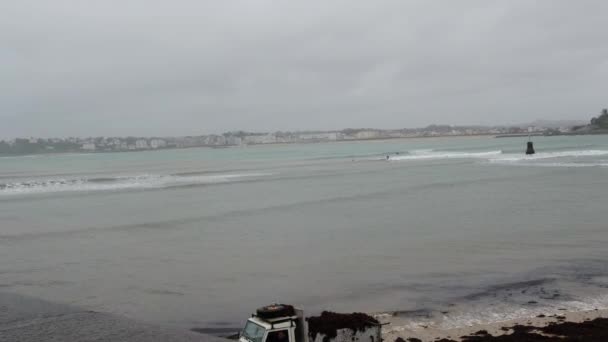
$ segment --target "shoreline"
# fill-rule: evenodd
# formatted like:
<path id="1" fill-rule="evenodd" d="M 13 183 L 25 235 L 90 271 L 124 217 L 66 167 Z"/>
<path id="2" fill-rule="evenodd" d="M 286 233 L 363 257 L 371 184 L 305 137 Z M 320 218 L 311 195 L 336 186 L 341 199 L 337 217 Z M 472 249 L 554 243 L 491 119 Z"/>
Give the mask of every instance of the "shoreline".
<path id="1" fill-rule="evenodd" d="M 75 151 L 53 152 L 16 154 L 0 154 L 0 158 L 6 158 L 42 156 L 87 155 L 125 153 L 152 152 L 198 149 L 228 149 L 249 148 L 269 146 L 313 145 L 318 144 L 348 143 L 351 142 L 376 142 L 402 140 L 425 139 L 468 138 L 495 138 L 496 134 L 478 134 L 474 135 L 449 135 L 427 136 L 397 137 L 384 137 L 364 139 L 350 139 L 330 141 L 313 141 L 291 142 L 282 142 L 254 144 L 232 145 L 208 145 L 180 147 L 169 147 L 153 149 L 119 150 L 105 151 L 106 150 L 92 151 L 79 150 Z"/>
<path id="2" fill-rule="evenodd" d="M 55 152 L 52 151 L 20 154 L 0 154 L 0 158 L 22 157 L 35 156 L 79 155 L 80 154 L 87 155 L 119 153 L 156 152 L 160 151 L 198 149 L 222 149 L 247 148 L 265 146 L 279 146 L 300 145 L 323 144 L 358 142 L 376 142 L 402 140 L 463 138 L 493 138 L 497 139 L 506 138 L 539 137 L 581 136 L 608 135 L 608 130 L 601 131 L 581 132 L 564 132 L 552 134 L 545 134 L 541 132 L 527 133 L 499 134 L 495 133 L 452 135 L 429 135 L 411 136 L 389 137 L 381 137 L 362 139 L 325 140 L 313 141 L 285 142 L 262 143 L 235 145 L 202 145 L 198 146 L 170 147 L 127 150 L 97 150 L 93 151 L 79 150 Z"/>
<path id="3" fill-rule="evenodd" d="M 208 329 L 192 329 L 188 331 L 139 322 L 120 316 L 87 310 L 12 293 L 0 292 L 0 333 L 6 341 L 34 342 L 46 337 L 58 341 L 78 340 L 83 339 L 90 341 L 134 341 L 162 342 L 178 340 L 182 341 L 213 342 L 229 341 L 226 339 L 210 335 Z M 558 335 L 577 337 L 576 341 L 606 341 L 608 337 L 608 309 L 595 309 L 586 311 L 572 311 L 562 310 L 557 313 L 525 317 L 509 320 L 480 324 L 470 324 L 457 327 L 445 328 L 431 324 L 425 325 L 414 322 L 411 318 L 400 317 L 398 312 L 392 313 L 378 313 L 373 315 L 382 325 L 382 337 L 385 342 L 424 342 L 521 341 L 563 341 Z M 585 339 L 579 338 L 584 333 Z"/>
<path id="4" fill-rule="evenodd" d="M 179 147 L 169 147 L 153 149 L 119 150 L 105 151 L 107 150 L 89 151 L 82 150 L 74 151 L 54 152 L 15 154 L 0 154 L 0 158 L 39 157 L 46 156 L 93 155 L 100 154 L 152 152 L 199 149 L 232 149 L 299 145 L 306 145 L 344 143 L 384 142 L 404 140 L 450 139 L 454 138 L 459 139 L 478 139 L 487 138 L 492 139 L 533 137 L 553 137 L 574 136 L 597 135 L 608 135 L 608 131 L 603 132 L 573 133 L 564 133 L 547 135 L 540 133 L 535 133 L 529 134 L 525 133 L 517 134 L 482 134 L 460 135 L 415 136 L 401 137 L 383 137 L 363 139 L 350 139 L 330 141 L 313 141 L 291 142 L 284 142 L 253 144 L 233 145 L 210 145 Z"/>
<path id="5" fill-rule="evenodd" d="M 587 311 L 562 311 L 558 314 L 545 315 L 541 314 L 533 317 L 523 317 L 511 320 L 488 323 L 467 325 L 460 327 L 446 329 L 429 325 L 422 325 L 412 326 L 411 320 L 385 314 L 375 315 L 383 323 L 389 323 L 383 327 L 383 338 L 385 342 L 402 341 L 422 342 L 441 341 L 447 342 L 456 341 L 478 341 L 493 340 L 493 337 L 510 338 L 516 338 L 517 331 L 526 330 L 545 336 L 551 336 L 530 327 L 540 328 L 563 323 L 574 323 L 570 328 L 576 330 L 578 325 L 598 319 L 608 319 L 608 309 L 595 309 Z M 598 333 L 605 337 L 608 332 L 608 328 L 598 328 Z M 476 336 L 472 339 L 462 339 L 466 337 Z M 511 328 L 515 326 L 520 326 L 515 330 Z M 598 341 L 601 339 L 591 339 L 591 341 Z M 562 340 L 556 338 L 556 342 Z M 478 339 L 482 337 L 486 339 Z"/>
<path id="6" fill-rule="evenodd" d="M 101 342 L 168 342 L 172 341 L 193 342 L 226 342 L 227 340 L 218 337 L 186 330 L 141 322 L 117 315 L 88 310 L 64 304 L 51 302 L 33 297 L 7 292 L 0 292 L 0 338 L 1 342 L 78 341 Z"/>

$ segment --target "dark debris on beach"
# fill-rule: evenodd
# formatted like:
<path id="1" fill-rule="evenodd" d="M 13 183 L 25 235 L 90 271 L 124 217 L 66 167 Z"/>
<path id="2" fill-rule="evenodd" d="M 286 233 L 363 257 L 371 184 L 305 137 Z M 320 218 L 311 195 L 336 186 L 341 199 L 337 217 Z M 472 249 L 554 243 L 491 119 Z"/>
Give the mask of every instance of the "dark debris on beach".
<path id="1" fill-rule="evenodd" d="M 504 328 L 501 330 L 511 332 L 497 337 L 489 334 L 483 330 L 472 335 L 460 337 L 463 342 L 559 342 L 608 342 L 608 318 L 596 318 L 596 319 L 579 323 L 569 322 L 563 322 L 553 323 L 544 327 L 539 327 L 519 325 Z M 450 339 L 439 339 L 435 342 L 458 342 Z"/>
<path id="2" fill-rule="evenodd" d="M 324 311 L 319 317 L 307 317 L 309 334 L 313 339 L 319 334 L 324 334 L 323 342 L 327 342 L 331 339 L 337 337 L 337 331 L 341 329 L 350 329 L 355 332 L 358 331 L 364 331 L 365 329 L 379 324 L 379 322 L 374 318 L 364 313 L 343 314 L 339 313 Z"/>

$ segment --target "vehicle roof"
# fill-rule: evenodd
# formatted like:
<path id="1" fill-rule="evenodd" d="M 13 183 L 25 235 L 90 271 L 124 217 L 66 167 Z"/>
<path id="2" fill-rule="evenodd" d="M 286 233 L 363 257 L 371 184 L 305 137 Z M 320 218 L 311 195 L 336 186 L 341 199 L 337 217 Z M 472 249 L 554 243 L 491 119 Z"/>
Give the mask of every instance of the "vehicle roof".
<path id="1" fill-rule="evenodd" d="M 252 317 L 248 319 L 248 320 L 261 326 L 268 330 L 269 329 L 271 329 L 271 325 L 268 323 L 264 321 L 257 317 Z"/>
<path id="2" fill-rule="evenodd" d="M 277 319 L 273 319 L 272 321 L 268 321 L 263 319 L 259 317 L 252 317 L 248 320 L 263 327 L 268 330 L 274 329 L 287 328 L 291 327 L 292 326 L 291 321 L 292 321 L 292 317 L 286 317 L 285 316 L 284 321 L 279 320 L 279 322 L 273 323 L 273 321 L 277 321 Z"/>

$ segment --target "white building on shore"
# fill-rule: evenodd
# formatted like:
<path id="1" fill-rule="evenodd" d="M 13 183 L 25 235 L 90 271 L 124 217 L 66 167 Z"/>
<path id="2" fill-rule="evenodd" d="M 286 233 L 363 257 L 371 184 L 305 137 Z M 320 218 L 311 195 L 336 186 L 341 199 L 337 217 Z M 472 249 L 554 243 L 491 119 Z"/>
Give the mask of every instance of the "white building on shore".
<path id="1" fill-rule="evenodd" d="M 136 141 L 135 146 L 136 149 L 148 149 L 149 147 L 147 140 L 143 139 L 140 139 Z"/>
<path id="2" fill-rule="evenodd" d="M 226 144 L 229 145 L 238 146 L 242 144 L 242 138 L 238 136 L 231 135 L 226 138 Z"/>
<path id="3" fill-rule="evenodd" d="M 150 142 L 150 147 L 154 149 L 162 148 L 167 146 L 167 144 L 165 140 L 161 139 L 152 139 Z"/>
<path id="4" fill-rule="evenodd" d="M 357 139 L 372 139 L 377 138 L 379 137 L 379 133 L 378 131 L 366 130 L 365 131 L 361 131 L 357 132 L 355 136 L 356 136 Z"/>
<path id="5" fill-rule="evenodd" d="M 264 144 L 275 143 L 277 142 L 276 137 L 274 134 L 268 134 L 264 135 L 260 135 L 244 136 L 243 140 L 245 144 Z"/>
<path id="6" fill-rule="evenodd" d="M 96 145 L 93 143 L 83 143 L 81 149 L 87 151 L 95 151 L 96 149 Z"/>
<path id="7" fill-rule="evenodd" d="M 339 138 L 339 134 L 336 132 L 319 132 L 317 133 L 301 133 L 297 135 L 299 141 L 304 141 L 302 142 L 311 141 L 337 141 Z"/>

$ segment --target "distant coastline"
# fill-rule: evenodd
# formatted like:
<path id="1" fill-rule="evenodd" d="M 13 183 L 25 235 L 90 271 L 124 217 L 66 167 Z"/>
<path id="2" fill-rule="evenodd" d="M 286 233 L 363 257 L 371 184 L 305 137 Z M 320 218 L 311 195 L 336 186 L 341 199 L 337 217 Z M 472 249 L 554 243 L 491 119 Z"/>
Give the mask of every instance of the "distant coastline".
<path id="1" fill-rule="evenodd" d="M 523 137 L 534 136 L 569 136 L 592 135 L 601 135 L 608 134 L 608 130 L 602 130 L 594 130 L 586 132 L 558 132 L 546 134 L 547 133 L 534 133 L 526 134 L 528 133 L 516 134 L 508 134 L 494 136 L 497 138 Z"/>
<path id="2" fill-rule="evenodd" d="M 181 149 L 201 147 L 220 148 L 239 147 L 257 145 L 296 144 L 363 141 L 416 138 L 451 137 L 493 136 L 497 138 L 537 136 L 587 135 L 608 134 L 608 109 L 603 109 L 600 115 L 591 119 L 588 124 L 572 121 L 537 121 L 533 123 L 509 126 L 469 126 L 431 125 L 423 128 L 383 129 L 363 128 L 334 131 L 312 131 L 259 133 L 241 131 L 227 132 L 220 135 L 215 134 L 195 136 L 169 137 L 128 137 L 48 138 L 20 138 L 9 140 L 0 140 L 0 157 L 11 156 L 58 154 L 71 153 L 100 153 L 149 151 L 171 149 Z"/>
<path id="3" fill-rule="evenodd" d="M 355 139 L 328 141 L 309 141 L 287 142 L 274 142 L 257 144 L 237 145 L 202 145 L 178 147 L 175 146 L 151 149 L 103 150 L 72 150 L 60 151 L 48 150 L 29 153 L 0 153 L 0 158 L 8 157 L 56 155 L 85 154 L 110 153 L 150 152 L 165 150 L 177 150 L 199 148 L 221 149 L 245 147 L 262 146 L 290 145 L 299 144 L 334 143 L 375 141 L 381 141 L 407 139 L 450 138 L 479 138 L 483 137 L 494 138 L 507 138 L 534 137 L 569 136 L 592 135 L 603 135 L 608 134 L 608 130 L 596 130 L 588 132 L 566 132 L 538 133 L 492 134 L 486 134 L 482 133 L 478 134 L 462 135 L 429 135 L 398 137 L 383 137 L 363 139 Z"/>
<path id="4" fill-rule="evenodd" d="M 0 156 L 43 155 L 49 154 L 129 152 L 192 148 L 199 147 L 218 148 L 239 147 L 256 145 L 297 144 L 383 140 L 416 138 L 491 136 L 525 136 L 529 134 L 538 135 L 557 135 L 570 132 L 571 127 L 519 126 L 466 126 L 432 125 L 424 128 L 404 129 L 397 129 L 393 130 L 364 128 L 360 129 L 346 129 L 339 131 L 315 131 L 256 133 L 240 131 L 224 133 L 220 135 L 213 134 L 209 135 L 174 137 L 100 137 L 78 138 L 21 138 L 0 141 Z"/>

